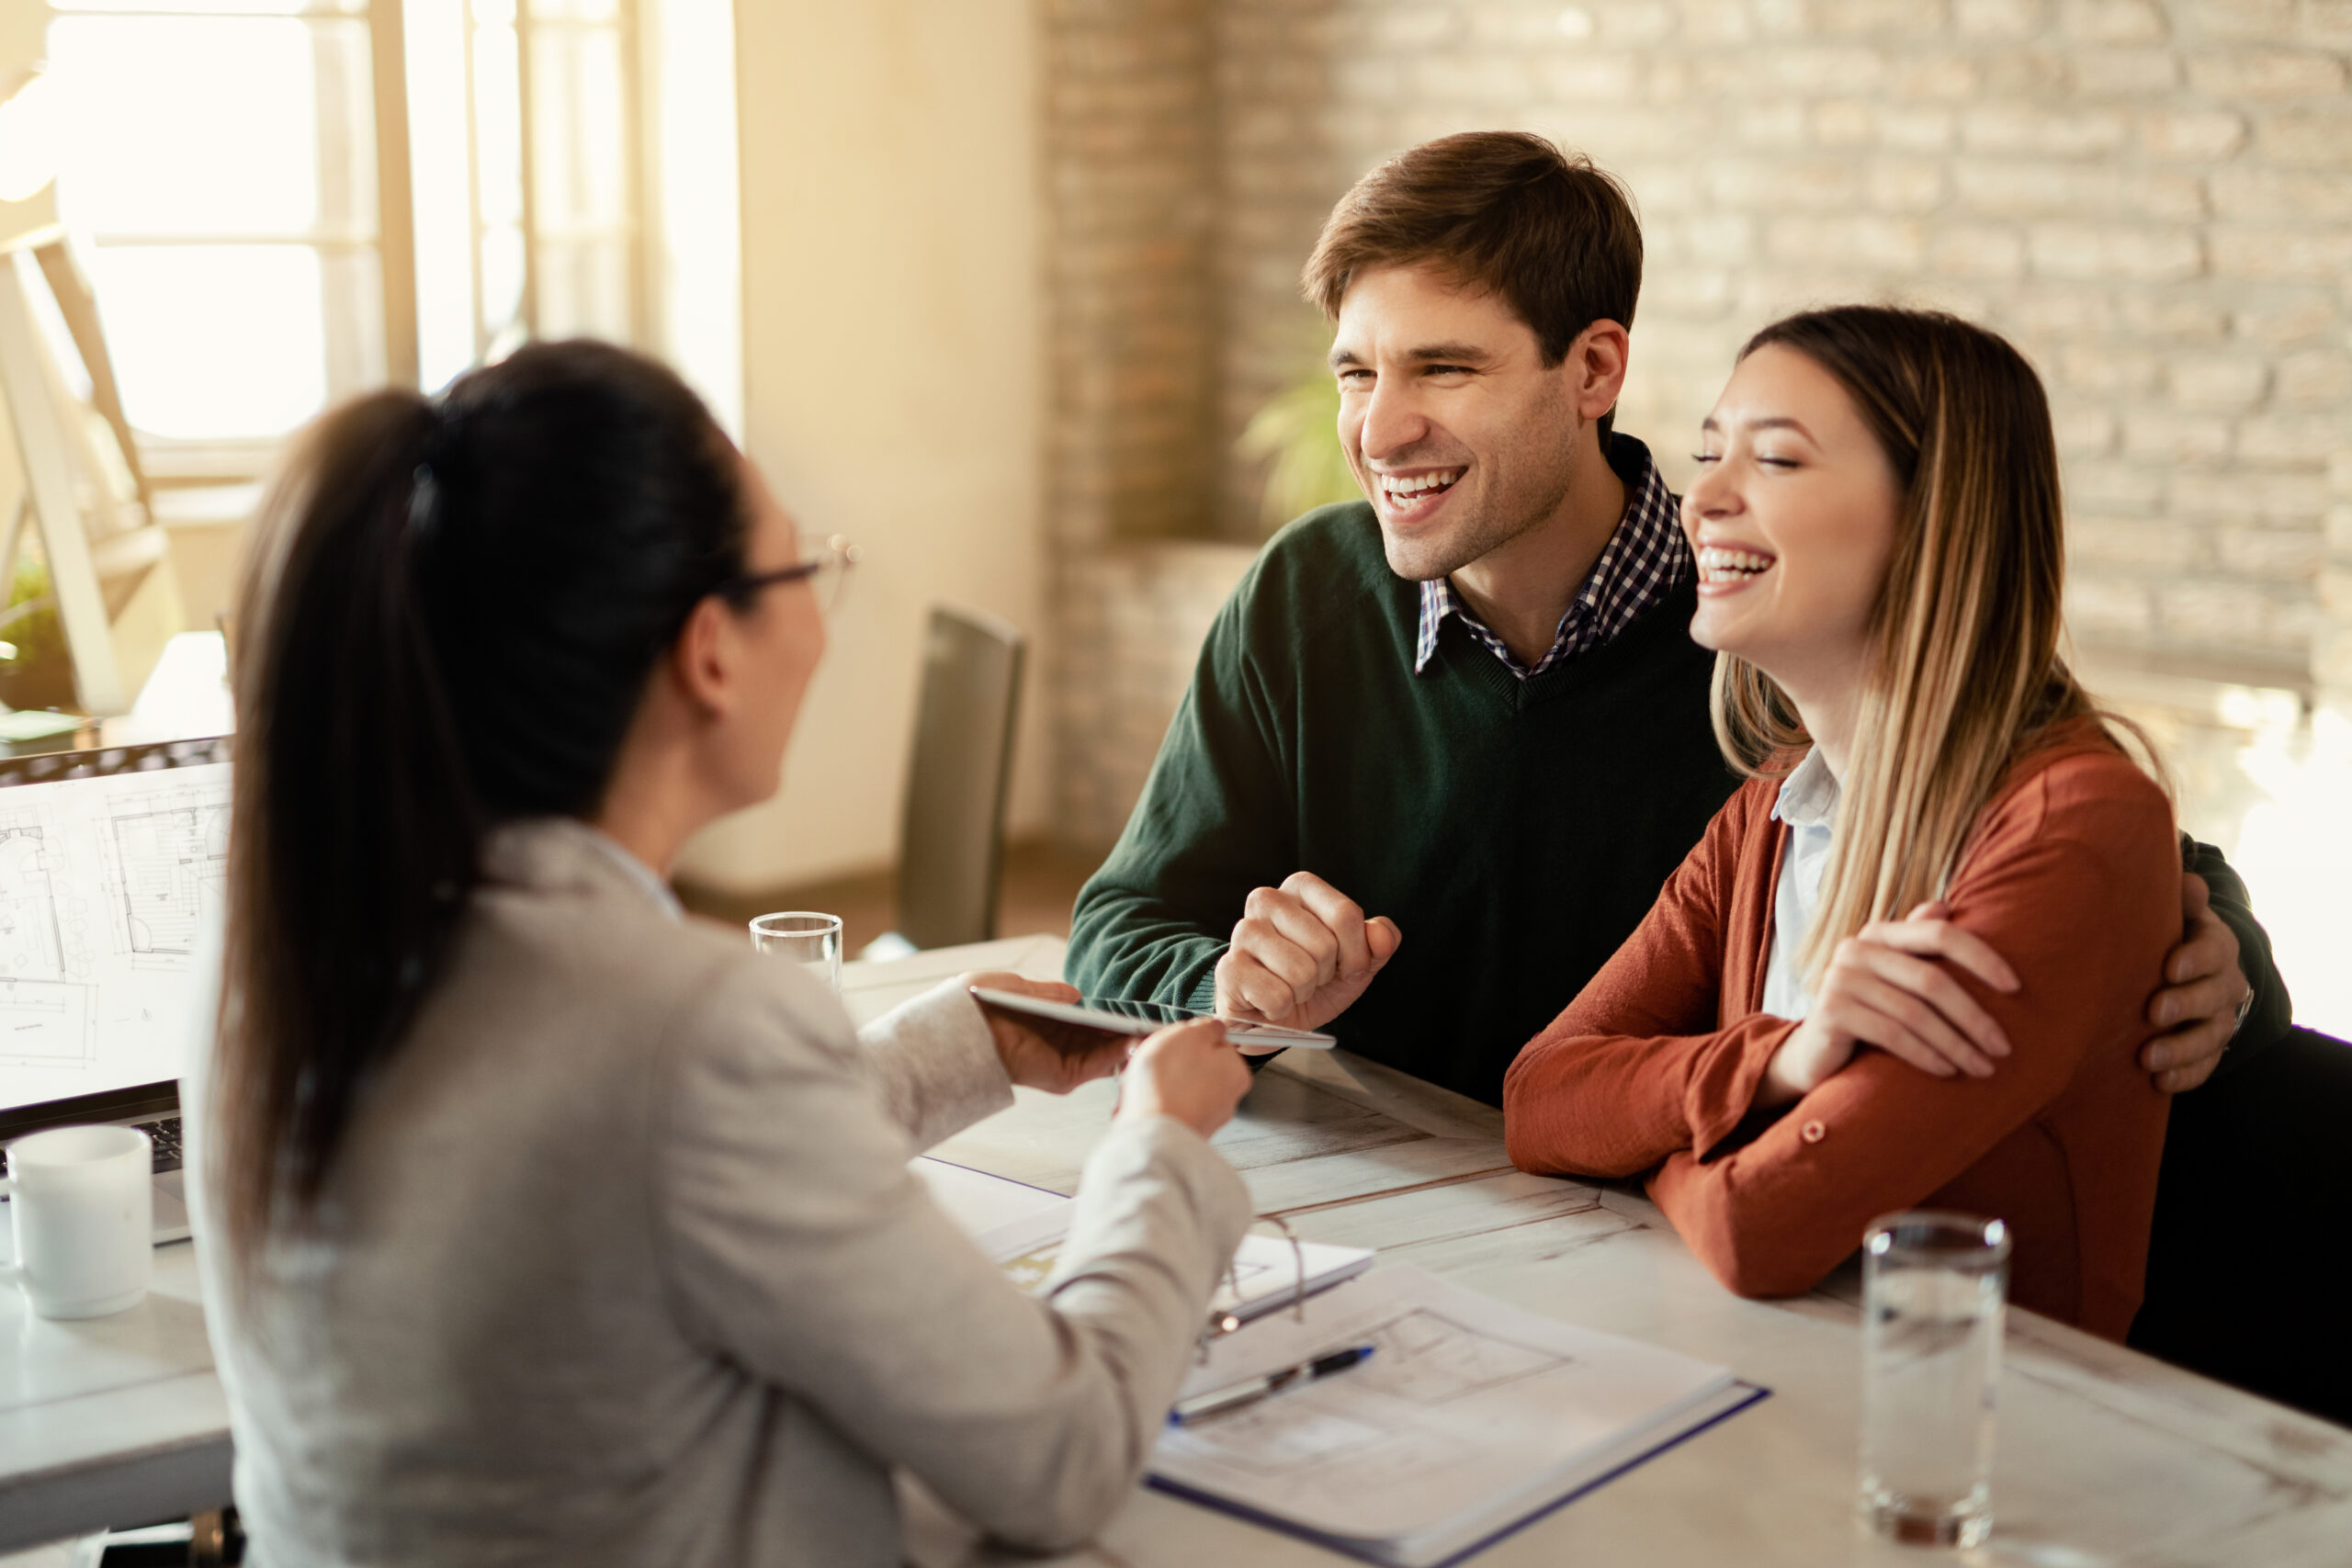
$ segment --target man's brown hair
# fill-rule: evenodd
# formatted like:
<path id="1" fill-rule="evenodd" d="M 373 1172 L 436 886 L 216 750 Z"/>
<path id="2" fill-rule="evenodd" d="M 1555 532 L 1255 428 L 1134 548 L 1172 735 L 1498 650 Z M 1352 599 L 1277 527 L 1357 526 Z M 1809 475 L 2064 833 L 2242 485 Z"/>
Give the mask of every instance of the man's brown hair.
<path id="1" fill-rule="evenodd" d="M 1639 224 L 1623 186 L 1583 154 L 1569 154 L 1542 137 L 1524 132 L 1487 131 L 1454 134 L 1408 150 L 1365 175 L 1334 209 L 1301 276 L 1305 296 L 1335 321 L 1349 286 L 1363 272 L 1387 266 L 1430 265 L 1498 298 L 1533 331 L 1544 366 L 1557 366 L 1579 333 L 1597 320 L 1631 326 L 1640 286 L 1643 250 Z"/>

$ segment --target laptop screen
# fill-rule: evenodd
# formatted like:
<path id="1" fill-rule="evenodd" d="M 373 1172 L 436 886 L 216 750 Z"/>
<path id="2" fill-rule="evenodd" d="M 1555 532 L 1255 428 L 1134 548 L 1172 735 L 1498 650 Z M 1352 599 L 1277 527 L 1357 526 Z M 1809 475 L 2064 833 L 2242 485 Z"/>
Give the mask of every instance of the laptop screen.
<path id="1" fill-rule="evenodd" d="M 0 760 L 0 1139 L 55 1120 L 131 1113 L 174 1092 L 195 1020 L 198 951 L 220 917 L 230 810 L 229 741 L 220 738 Z"/>

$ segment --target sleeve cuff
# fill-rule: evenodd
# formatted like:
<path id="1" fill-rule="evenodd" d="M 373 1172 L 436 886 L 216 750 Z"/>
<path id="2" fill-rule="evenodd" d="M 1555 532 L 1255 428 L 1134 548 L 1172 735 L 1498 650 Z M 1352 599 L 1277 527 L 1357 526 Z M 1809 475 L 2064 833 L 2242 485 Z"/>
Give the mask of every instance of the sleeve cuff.
<path id="1" fill-rule="evenodd" d="M 917 1149 L 927 1148 L 979 1120 L 1013 1104 L 1012 1086 L 995 1047 L 993 1035 L 975 1002 L 953 981 L 948 981 L 891 1010 L 858 1031 L 861 1055 L 893 1117 L 908 1133 Z"/>
<path id="2" fill-rule="evenodd" d="M 1047 1286 L 1048 1295 L 1096 1269 L 1103 1256 L 1137 1252 L 1182 1265 L 1183 1284 L 1204 1304 L 1214 1291 L 1216 1278 L 1230 1261 L 1252 1219 L 1251 1201 L 1245 1182 L 1197 1132 L 1171 1116 L 1161 1115 L 1140 1121 L 1115 1121 L 1090 1156 L 1082 1171 L 1072 1230 Z M 1190 1226 L 1178 1222 L 1180 1213 L 1194 1219 Z M 1181 1192 L 1187 1201 L 1181 1204 L 1170 1201 Z"/>
<path id="3" fill-rule="evenodd" d="M 1226 949 L 1220 948 L 1204 968 L 1182 1005 L 1196 1012 L 1213 1013 L 1216 1006 L 1216 964 Z"/>
<path id="4" fill-rule="evenodd" d="M 1704 1163 L 1713 1149 L 1738 1132 L 1752 1110 L 1762 1079 L 1773 1057 L 1797 1026 L 1797 1022 L 1758 1014 L 1744 1021 L 1746 1028 L 1736 1028 L 1716 1048 L 1701 1055 L 1692 1065 L 1683 1095 L 1684 1112 L 1694 1158 Z"/>

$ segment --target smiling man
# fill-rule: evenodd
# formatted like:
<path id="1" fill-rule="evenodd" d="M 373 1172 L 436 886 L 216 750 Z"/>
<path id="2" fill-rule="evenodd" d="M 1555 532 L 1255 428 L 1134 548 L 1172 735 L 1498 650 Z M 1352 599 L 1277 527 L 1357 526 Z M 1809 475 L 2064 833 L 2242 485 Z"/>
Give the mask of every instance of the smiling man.
<path id="1" fill-rule="evenodd" d="M 1713 656 L 1690 639 L 1700 571 L 1677 525 L 1677 503 L 1641 442 L 1611 430 L 1640 284 L 1641 231 L 1623 192 L 1607 175 L 1532 136 L 1495 132 L 1450 137 L 1410 151 L 1367 175 L 1335 209 L 1304 275 L 1306 293 L 1333 321 L 1341 443 L 1369 501 L 1318 509 L 1279 533 L 1222 609 L 1128 829 L 1075 910 L 1069 976 L 1090 993 L 1143 997 L 1336 1032 L 1352 1051 L 1496 1104 L 1507 1066 L 1626 939 L 1737 782 L 1723 764 L 1708 717 Z M 2200 1083 L 2233 1036 L 2261 1043 L 2287 1029 L 2287 1002 L 2239 886 L 2215 852 L 2196 849 L 2184 885 L 2184 945 L 2172 955 L 2143 1065 L 2168 1089 Z"/>

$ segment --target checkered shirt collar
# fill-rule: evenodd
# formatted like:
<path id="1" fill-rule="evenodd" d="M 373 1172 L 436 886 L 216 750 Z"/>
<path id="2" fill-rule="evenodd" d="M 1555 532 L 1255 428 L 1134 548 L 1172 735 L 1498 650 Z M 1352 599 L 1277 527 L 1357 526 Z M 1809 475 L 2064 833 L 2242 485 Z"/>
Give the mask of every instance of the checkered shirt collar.
<path id="1" fill-rule="evenodd" d="M 1694 558 L 1679 524 L 1679 504 L 1643 444 L 1631 436 L 1615 434 L 1610 456 L 1627 486 L 1627 507 L 1622 521 L 1560 622 L 1553 647 L 1531 668 L 1522 666 L 1501 639 L 1481 622 L 1443 577 L 1420 582 L 1420 611 L 1413 670 L 1425 674 L 1435 655 L 1443 621 L 1451 615 L 1518 678 L 1542 674 L 1570 658 L 1609 644 L 1696 574 Z"/>

